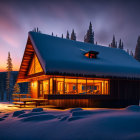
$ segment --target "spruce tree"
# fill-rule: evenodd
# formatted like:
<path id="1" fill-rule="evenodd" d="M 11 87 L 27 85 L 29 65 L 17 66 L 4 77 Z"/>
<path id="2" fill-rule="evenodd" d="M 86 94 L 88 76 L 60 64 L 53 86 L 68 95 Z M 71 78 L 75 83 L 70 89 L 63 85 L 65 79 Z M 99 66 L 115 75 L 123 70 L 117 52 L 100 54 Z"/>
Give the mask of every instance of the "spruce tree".
<path id="1" fill-rule="evenodd" d="M 63 33 L 62 35 L 62 40 L 63 38 Z"/>
<path id="2" fill-rule="evenodd" d="M 67 30 L 66 39 L 69 39 L 69 32 Z"/>
<path id="3" fill-rule="evenodd" d="M 130 54 L 133 58 L 134 57 L 133 52 L 131 49 Z"/>
<path id="4" fill-rule="evenodd" d="M 18 83 L 17 82 L 14 86 L 14 91 L 15 95 L 16 93 L 20 93 L 20 88 Z"/>
<path id="5" fill-rule="evenodd" d="M 7 100 L 10 101 L 12 92 L 13 83 L 12 78 L 12 74 L 11 74 L 13 66 L 12 64 L 12 60 L 10 56 L 10 52 L 8 52 L 7 66 L 6 69 L 7 67 L 7 80 L 6 84 L 7 96 Z"/>
<path id="6" fill-rule="evenodd" d="M 117 44 L 115 39 L 115 35 L 113 35 L 112 43 L 111 44 L 111 48 L 117 48 Z"/>
<path id="7" fill-rule="evenodd" d="M 118 48 L 121 49 L 122 43 L 121 39 L 120 39 Z"/>
<path id="8" fill-rule="evenodd" d="M 92 29 L 92 25 L 90 21 L 89 29 L 88 29 L 86 34 L 84 38 L 84 42 L 85 42 L 89 43 L 94 44 L 94 33 Z"/>
<path id="9" fill-rule="evenodd" d="M 123 43 L 121 39 L 120 39 L 118 48 L 121 49 L 123 49 Z"/>
<path id="10" fill-rule="evenodd" d="M 140 37 L 139 35 L 137 42 L 137 44 L 135 50 L 135 59 L 139 61 L 140 61 Z"/>
<path id="11" fill-rule="evenodd" d="M 41 33 L 41 32 L 38 27 L 36 28 L 35 28 L 31 31 L 36 32 Z"/>
<path id="12" fill-rule="evenodd" d="M 127 53 L 129 54 L 129 49 L 127 49 Z"/>
<path id="13" fill-rule="evenodd" d="M 75 40 L 76 42 L 76 35 L 74 31 L 74 30 L 73 28 L 71 35 L 71 40 Z"/>

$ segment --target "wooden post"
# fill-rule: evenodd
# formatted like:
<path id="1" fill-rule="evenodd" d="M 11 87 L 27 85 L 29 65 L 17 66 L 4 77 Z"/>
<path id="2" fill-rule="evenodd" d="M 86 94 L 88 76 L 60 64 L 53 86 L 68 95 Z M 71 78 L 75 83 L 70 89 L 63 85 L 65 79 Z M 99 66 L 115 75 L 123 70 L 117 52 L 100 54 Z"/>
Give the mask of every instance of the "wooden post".
<path id="1" fill-rule="evenodd" d="M 49 93 L 48 93 L 50 96 L 50 77 L 48 81 L 49 81 L 48 85 L 49 83 Z"/>
<path id="2" fill-rule="evenodd" d="M 78 77 L 76 80 L 76 85 L 77 95 L 78 93 Z"/>
<path id="3" fill-rule="evenodd" d="M 63 94 L 65 94 L 65 78 L 64 76 L 64 81 L 63 88 L 64 92 L 63 90 Z"/>
<path id="4" fill-rule="evenodd" d="M 86 79 L 86 95 L 87 93 L 87 77 Z"/>

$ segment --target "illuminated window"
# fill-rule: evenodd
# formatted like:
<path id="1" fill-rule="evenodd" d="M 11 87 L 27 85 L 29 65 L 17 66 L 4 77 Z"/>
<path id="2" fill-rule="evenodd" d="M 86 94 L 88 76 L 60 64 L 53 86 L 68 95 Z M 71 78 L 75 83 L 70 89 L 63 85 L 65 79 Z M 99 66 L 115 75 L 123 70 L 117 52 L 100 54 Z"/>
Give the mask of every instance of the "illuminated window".
<path id="1" fill-rule="evenodd" d="M 43 80 L 43 93 L 45 94 L 49 94 L 49 80 Z"/>
<path id="2" fill-rule="evenodd" d="M 77 94 L 77 80 L 75 79 L 65 79 L 65 94 Z"/>
<path id="3" fill-rule="evenodd" d="M 78 94 L 86 94 L 86 79 L 78 79 Z"/>
<path id="4" fill-rule="evenodd" d="M 109 81 L 108 80 L 104 80 L 103 78 L 103 80 L 87 79 L 88 80 L 84 79 L 74 79 L 64 78 L 66 79 L 62 78 L 50 78 L 50 94 L 78 94 L 82 95 L 84 94 L 101 95 L 108 95 L 109 93 L 108 89 L 109 83 Z"/>
<path id="5" fill-rule="evenodd" d="M 97 56 L 99 53 L 100 52 L 92 51 L 88 51 L 90 52 L 86 52 L 84 55 L 88 58 L 97 58 Z"/>
<path id="6" fill-rule="evenodd" d="M 32 60 L 31 64 L 28 75 L 37 74 L 35 73 L 43 72 L 43 70 L 36 55 L 35 54 Z"/>
<path id="7" fill-rule="evenodd" d="M 105 93 L 105 95 L 109 94 L 108 91 L 108 81 L 104 80 L 87 80 L 87 94 L 102 95 L 104 95 Z"/>

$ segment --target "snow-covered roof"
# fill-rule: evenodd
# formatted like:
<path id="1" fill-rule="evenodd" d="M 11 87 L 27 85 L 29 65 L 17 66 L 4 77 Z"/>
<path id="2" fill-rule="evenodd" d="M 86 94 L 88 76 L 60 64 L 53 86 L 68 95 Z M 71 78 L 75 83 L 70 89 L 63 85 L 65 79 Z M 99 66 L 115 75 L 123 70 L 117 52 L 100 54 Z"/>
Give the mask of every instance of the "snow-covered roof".
<path id="1" fill-rule="evenodd" d="M 126 52 L 123 50 L 115 48 L 111 48 L 103 46 L 80 42 L 61 38 L 48 35 L 34 32 L 29 32 L 29 38 L 30 38 L 41 64 L 46 74 L 53 73 L 59 73 L 63 74 L 64 73 L 78 75 L 80 74 L 84 76 L 85 75 L 91 76 L 94 75 L 98 77 L 99 76 L 107 76 L 135 78 L 140 78 L 140 63 L 131 56 Z M 99 53 L 96 59 L 91 59 L 84 56 L 84 53 L 89 51 L 94 51 L 99 52 Z"/>

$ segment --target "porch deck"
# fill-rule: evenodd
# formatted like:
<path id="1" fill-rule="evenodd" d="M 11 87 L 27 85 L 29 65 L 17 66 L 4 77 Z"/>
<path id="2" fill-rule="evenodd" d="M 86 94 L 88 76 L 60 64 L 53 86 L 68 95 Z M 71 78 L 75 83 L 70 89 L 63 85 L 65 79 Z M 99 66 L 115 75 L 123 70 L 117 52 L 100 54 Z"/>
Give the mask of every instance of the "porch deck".
<path id="1" fill-rule="evenodd" d="M 48 99 L 38 98 L 31 98 L 30 94 L 13 94 L 13 102 L 14 100 L 13 104 L 18 105 L 21 107 L 24 106 L 24 107 L 28 105 L 28 106 L 33 105 L 37 107 L 38 106 L 42 105 L 46 106 L 48 103 Z"/>

